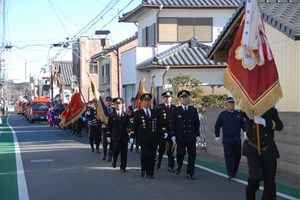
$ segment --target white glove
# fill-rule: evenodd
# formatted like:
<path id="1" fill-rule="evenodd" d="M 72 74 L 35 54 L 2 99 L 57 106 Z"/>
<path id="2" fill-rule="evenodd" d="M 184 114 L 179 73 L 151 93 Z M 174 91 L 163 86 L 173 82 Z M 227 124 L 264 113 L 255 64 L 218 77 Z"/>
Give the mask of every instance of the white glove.
<path id="1" fill-rule="evenodd" d="M 196 143 L 199 143 L 200 141 L 200 137 L 198 135 L 196 138 Z"/>
<path id="2" fill-rule="evenodd" d="M 168 133 L 164 133 L 164 138 L 165 140 L 168 136 Z"/>
<path id="3" fill-rule="evenodd" d="M 176 137 L 174 136 L 170 139 L 172 139 L 173 144 L 176 144 Z"/>
<path id="4" fill-rule="evenodd" d="M 244 141 L 248 140 L 248 138 L 246 132 L 244 132 Z"/>
<path id="5" fill-rule="evenodd" d="M 266 126 L 266 122 L 265 119 L 259 116 L 254 116 L 254 121 L 256 124 L 260 124 L 264 126 L 265 127 Z"/>
<path id="6" fill-rule="evenodd" d="M 220 137 L 215 137 L 215 141 L 218 143 L 220 141 Z"/>
<path id="7" fill-rule="evenodd" d="M 107 142 L 110 143 L 111 142 L 111 138 L 109 137 L 107 137 Z"/>
<path id="8" fill-rule="evenodd" d="M 130 138 L 130 144 L 133 144 L 134 139 L 132 138 Z"/>
<path id="9" fill-rule="evenodd" d="M 135 112 L 139 109 L 136 108 L 132 111 Z"/>

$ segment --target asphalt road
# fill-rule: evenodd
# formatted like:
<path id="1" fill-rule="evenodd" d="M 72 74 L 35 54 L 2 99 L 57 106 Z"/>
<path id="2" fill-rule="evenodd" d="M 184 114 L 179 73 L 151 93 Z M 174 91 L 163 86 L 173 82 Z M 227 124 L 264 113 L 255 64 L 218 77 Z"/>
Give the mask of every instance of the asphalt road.
<path id="1" fill-rule="evenodd" d="M 128 162 L 127 173 L 120 172 L 119 168 L 113 169 L 110 163 L 102 160 L 103 153 L 99 154 L 91 152 L 88 143 L 88 138 L 85 132 L 81 138 L 75 136 L 71 133 L 50 127 L 46 124 L 38 121 L 31 125 L 24 117 L 15 115 L 10 117 L 9 123 L 15 131 L 19 142 L 29 197 L 32 200 L 65 200 L 69 199 L 76 200 L 116 199 L 147 200 L 159 199 L 163 200 L 186 199 L 201 199 L 218 200 L 222 199 L 231 200 L 239 200 L 244 199 L 245 185 L 197 168 L 195 172 L 196 180 L 190 180 L 186 179 L 186 166 L 184 166 L 181 174 L 177 175 L 167 172 L 166 163 L 166 159 L 164 159 L 161 169 L 155 170 L 154 179 L 140 178 L 139 158 L 139 154 L 135 152 L 128 152 Z M 257 197 L 260 198 L 262 192 L 260 190 Z"/>

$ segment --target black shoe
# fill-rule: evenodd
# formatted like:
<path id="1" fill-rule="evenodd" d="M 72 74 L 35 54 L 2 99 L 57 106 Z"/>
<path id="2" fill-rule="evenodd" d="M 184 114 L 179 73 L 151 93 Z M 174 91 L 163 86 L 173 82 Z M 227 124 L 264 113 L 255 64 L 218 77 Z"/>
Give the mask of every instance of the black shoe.
<path id="1" fill-rule="evenodd" d="M 120 169 L 121 172 L 126 172 L 126 169 Z"/>
<path id="2" fill-rule="evenodd" d="M 94 148 L 91 148 L 91 151 L 94 152 Z"/>
<path id="3" fill-rule="evenodd" d="M 112 160 L 112 158 L 110 156 L 108 159 L 108 162 L 111 162 Z"/>
<path id="4" fill-rule="evenodd" d="M 187 174 L 187 179 L 194 180 L 196 179 L 192 176 L 194 175 L 191 175 Z"/>
<path id="5" fill-rule="evenodd" d="M 100 154 L 100 152 L 98 148 L 96 151 L 97 154 Z"/>
<path id="6" fill-rule="evenodd" d="M 156 169 L 160 169 L 161 165 L 161 160 L 158 160 L 156 165 Z"/>
<path id="7" fill-rule="evenodd" d="M 152 175 L 147 175 L 146 177 L 150 179 L 153 179 L 155 177 Z"/>
<path id="8" fill-rule="evenodd" d="M 181 169 L 181 168 L 177 168 L 175 173 L 178 175 L 179 173 L 180 175 Z"/>
<path id="9" fill-rule="evenodd" d="M 130 152 L 134 151 L 133 150 L 133 143 L 130 148 Z"/>
<path id="10" fill-rule="evenodd" d="M 141 177 L 144 177 L 145 175 L 145 171 L 141 171 Z"/>
<path id="11" fill-rule="evenodd" d="M 102 159 L 102 160 L 106 160 L 106 156 L 104 155 Z"/>
<path id="12" fill-rule="evenodd" d="M 234 175 L 230 175 L 232 176 L 228 176 L 228 177 L 230 180 L 236 178 L 236 176 Z"/>
<path id="13" fill-rule="evenodd" d="M 113 161 L 112 163 L 112 167 L 115 168 L 116 168 L 116 161 Z"/>
<path id="14" fill-rule="evenodd" d="M 175 171 L 173 167 L 168 167 L 167 171 L 168 169 L 168 172 L 174 173 Z"/>

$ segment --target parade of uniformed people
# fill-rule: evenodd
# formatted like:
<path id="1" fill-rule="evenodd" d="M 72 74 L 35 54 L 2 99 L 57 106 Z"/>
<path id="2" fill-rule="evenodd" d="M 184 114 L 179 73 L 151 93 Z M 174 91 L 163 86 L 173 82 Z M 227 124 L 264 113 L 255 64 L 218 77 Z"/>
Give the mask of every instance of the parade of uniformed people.
<path id="1" fill-rule="evenodd" d="M 86 1 L 30 0 L 24 1 L 0 0 L 1 35 L 0 80 L 0 200 L 95 200 L 100 199 L 125 200 L 181 199 L 196 200 L 295 200 L 300 199 L 300 72 L 300 0 L 147 0 L 92 0 Z"/>

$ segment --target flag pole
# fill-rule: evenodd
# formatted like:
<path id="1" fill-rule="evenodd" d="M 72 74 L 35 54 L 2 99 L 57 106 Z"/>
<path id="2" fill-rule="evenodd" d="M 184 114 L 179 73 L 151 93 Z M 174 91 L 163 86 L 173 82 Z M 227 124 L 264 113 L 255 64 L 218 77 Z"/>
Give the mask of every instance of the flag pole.
<path id="1" fill-rule="evenodd" d="M 260 137 L 259 128 L 259 124 L 256 124 L 256 131 L 257 143 L 258 155 L 261 155 L 261 146 Z"/>

